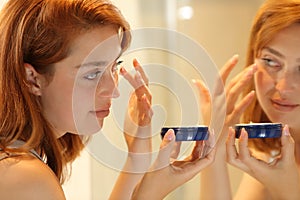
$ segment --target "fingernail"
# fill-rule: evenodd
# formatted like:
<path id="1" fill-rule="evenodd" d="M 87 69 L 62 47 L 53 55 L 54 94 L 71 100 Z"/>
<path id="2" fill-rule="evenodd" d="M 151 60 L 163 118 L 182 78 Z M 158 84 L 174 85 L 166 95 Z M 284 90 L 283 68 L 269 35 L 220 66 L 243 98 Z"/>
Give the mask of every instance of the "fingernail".
<path id="1" fill-rule="evenodd" d="M 135 64 L 139 64 L 139 62 L 136 57 L 135 59 L 134 57 L 133 61 Z"/>
<path id="2" fill-rule="evenodd" d="M 236 54 L 232 57 L 230 62 L 233 63 L 237 62 L 239 57 L 239 56 L 240 55 Z"/>
<path id="3" fill-rule="evenodd" d="M 123 67 L 120 68 L 120 73 L 123 74 L 126 72 L 125 68 Z"/>
<path id="4" fill-rule="evenodd" d="M 285 125 L 283 131 L 284 135 L 286 136 L 290 136 L 290 134 L 289 130 L 288 125 Z"/>
<path id="5" fill-rule="evenodd" d="M 169 129 L 172 131 L 167 131 L 165 138 L 169 141 L 173 140 L 174 136 L 175 136 L 174 133 L 173 129 Z"/>
<path id="6" fill-rule="evenodd" d="M 245 138 L 246 136 L 246 132 L 245 128 L 242 128 L 240 138 Z"/>

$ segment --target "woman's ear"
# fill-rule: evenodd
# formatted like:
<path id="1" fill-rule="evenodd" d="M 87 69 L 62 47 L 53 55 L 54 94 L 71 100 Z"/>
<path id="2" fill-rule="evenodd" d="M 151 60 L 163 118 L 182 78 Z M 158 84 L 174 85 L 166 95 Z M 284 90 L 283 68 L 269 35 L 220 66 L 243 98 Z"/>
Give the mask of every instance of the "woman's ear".
<path id="1" fill-rule="evenodd" d="M 34 68 L 31 64 L 25 63 L 24 65 L 25 69 L 27 82 L 28 84 L 28 88 L 31 93 L 37 96 L 41 96 L 41 76 Z"/>

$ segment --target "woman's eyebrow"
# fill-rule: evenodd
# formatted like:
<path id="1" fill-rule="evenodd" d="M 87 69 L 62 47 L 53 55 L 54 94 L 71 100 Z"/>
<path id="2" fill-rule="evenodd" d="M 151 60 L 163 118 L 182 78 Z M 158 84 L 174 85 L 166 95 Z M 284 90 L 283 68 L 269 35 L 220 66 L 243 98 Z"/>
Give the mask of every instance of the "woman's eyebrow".
<path id="1" fill-rule="evenodd" d="M 74 67 L 76 68 L 88 67 L 101 66 L 106 66 L 108 65 L 108 61 L 93 61 L 89 62 L 83 63 L 81 64 Z"/>
<path id="2" fill-rule="evenodd" d="M 262 50 L 264 50 L 264 49 L 273 54 L 281 58 L 285 58 L 285 56 L 278 51 L 270 47 L 266 47 Z M 295 60 L 298 62 L 300 62 L 300 57 Z"/>
<path id="3" fill-rule="evenodd" d="M 265 50 L 266 50 L 271 53 L 281 58 L 282 58 L 286 57 L 278 51 L 270 47 L 266 47 L 262 49 Z"/>

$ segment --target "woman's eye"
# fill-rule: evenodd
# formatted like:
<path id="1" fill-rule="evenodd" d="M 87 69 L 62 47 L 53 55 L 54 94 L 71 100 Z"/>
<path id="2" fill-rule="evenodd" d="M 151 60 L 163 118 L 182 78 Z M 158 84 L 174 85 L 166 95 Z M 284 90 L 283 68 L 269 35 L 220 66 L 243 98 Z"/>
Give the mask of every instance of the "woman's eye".
<path id="1" fill-rule="evenodd" d="M 89 80 L 93 80 L 99 77 L 102 73 L 102 71 L 95 71 L 97 72 L 90 73 L 84 76 L 85 79 Z"/>
<path id="2" fill-rule="evenodd" d="M 278 68 L 280 67 L 280 64 L 277 62 L 271 59 L 267 58 L 263 58 L 261 59 L 264 65 L 269 67 Z"/>

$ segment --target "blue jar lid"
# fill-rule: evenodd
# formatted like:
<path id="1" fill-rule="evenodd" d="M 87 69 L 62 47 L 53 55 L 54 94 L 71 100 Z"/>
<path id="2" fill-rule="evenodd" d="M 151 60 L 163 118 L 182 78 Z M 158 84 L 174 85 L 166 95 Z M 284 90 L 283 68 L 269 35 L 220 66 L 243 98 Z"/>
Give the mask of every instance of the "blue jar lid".
<path id="1" fill-rule="evenodd" d="M 163 127 L 161 130 L 161 137 L 163 138 L 166 133 L 169 129 L 173 129 L 176 136 L 176 141 L 194 141 L 207 140 L 209 135 L 209 130 L 207 126 L 199 125 L 200 126 L 195 126 L 177 127 Z"/>
<path id="2" fill-rule="evenodd" d="M 250 123 L 248 124 L 236 124 L 235 126 L 236 138 L 239 138 L 242 128 L 245 128 L 248 134 L 248 138 L 277 138 L 281 137 L 282 131 L 282 127 L 283 127 L 281 123 Z"/>

